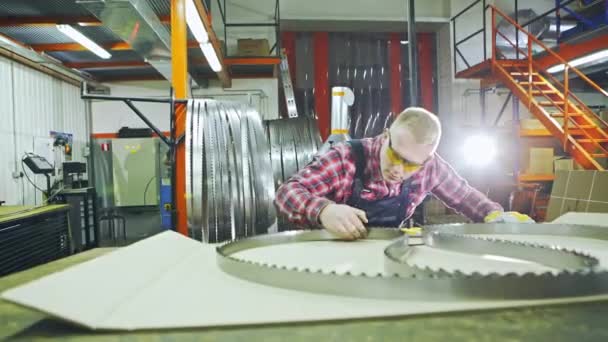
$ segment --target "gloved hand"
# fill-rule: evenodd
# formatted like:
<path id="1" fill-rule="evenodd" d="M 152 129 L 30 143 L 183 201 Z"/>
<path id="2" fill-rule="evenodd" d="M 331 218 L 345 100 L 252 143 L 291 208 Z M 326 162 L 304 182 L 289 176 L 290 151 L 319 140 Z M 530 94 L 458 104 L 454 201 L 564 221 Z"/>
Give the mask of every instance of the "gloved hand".
<path id="1" fill-rule="evenodd" d="M 367 233 L 364 223 L 368 222 L 364 211 L 352 207 L 347 205 L 339 204 L 329 204 L 321 210 L 319 217 L 320 222 L 324 228 L 338 237 L 343 239 L 352 240 L 366 237 Z"/>
<path id="2" fill-rule="evenodd" d="M 535 223 L 535 221 L 527 215 L 516 212 L 511 212 L 493 211 L 484 218 L 484 223 Z"/>

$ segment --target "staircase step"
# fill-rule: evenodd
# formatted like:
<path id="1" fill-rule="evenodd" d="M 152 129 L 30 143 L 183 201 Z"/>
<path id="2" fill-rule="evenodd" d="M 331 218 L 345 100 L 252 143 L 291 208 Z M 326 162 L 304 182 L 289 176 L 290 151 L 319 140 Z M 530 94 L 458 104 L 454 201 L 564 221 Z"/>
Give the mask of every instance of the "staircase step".
<path id="1" fill-rule="evenodd" d="M 535 85 L 544 85 L 549 86 L 548 82 L 540 81 L 533 81 L 532 84 Z M 527 85 L 530 83 L 526 81 L 522 81 L 518 83 L 521 85 Z"/>
<path id="2" fill-rule="evenodd" d="M 598 154 L 591 154 L 592 157 L 597 158 L 608 158 L 608 154 L 604 153 L 600 153 Z"/>
<path id="3" fill-rule="evenodd" d="M 569 124 L 569 129 L 575 130 L 582 129 L 589 129 L 598 128 L 598 126 L 594 125 L 579 125 L 577 126 L 573 124 Z"/>
<path id="4" fill-rule="evenodd" d="M 532 90 L 532 95 L 537 94 L 544 95 L 542 94 L 557 95 L 561 95 L 558 91 L 550 90 Z"/>
<path id="5" fill-rule="evenodd" d="M 510 75 L 515 76 L 527 76 L 530 74 L 527 72 L 510 72 Z M 533 72 L 532 71 L 532 76 L 539 76 L 539 73 Z"/>
<path id="6" fill-rule="evenodd" d="M 591 139 L 578 139 L 577 141 L 580 143 L 593 143 L 593 141 L 600 143 L 604 143 L 608 142 L 608 138 L 594 138 L 593 140 Z"/>
<path id="7" fill-rule="evenodd" d="M 556 101 L 552 102 L 548 101 L 540 101 L 537 103 L 541 106 L 554 107 L 557 105 L 562 105 L 565 103 L 562 101 Z"/>
<path id="8" fill-rule="evenodd" d="M 562 113 L 550 113 L 550 116 L 557 118 L 565 117 L 566 116 Z M 583 114 L 579 113 L 571 113 L 570 112 L 569 117 L 579 117 L 584 116 Z"/>

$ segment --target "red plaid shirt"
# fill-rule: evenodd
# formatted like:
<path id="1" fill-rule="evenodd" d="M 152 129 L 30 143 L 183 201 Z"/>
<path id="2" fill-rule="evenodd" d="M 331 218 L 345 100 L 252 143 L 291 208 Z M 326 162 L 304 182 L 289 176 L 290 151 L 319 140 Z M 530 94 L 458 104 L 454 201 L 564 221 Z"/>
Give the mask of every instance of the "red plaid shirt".
<path id="1" fill-rule="evenodd" d="M 355 171 L 355 164 L 349 144 L 336 144 L 326 153 L 320 156 L 279 187 L 276 195 L 275 204 L 280 213 L 284 215 L 293 223 L 318 225 L 320 211 L 329 203 L 346 203 L 352 193 Z M 477 222 L 482 222 L 485 216 L 489 213 L 503 208 L 472 187 L 446 162 L 436 153 L 420 170 L 413 175 L 406 214 L 409 219 L 416 208 L 430 192 L 449 207 Z M 402 184 L 384 182 L 380 168 L 380 150 L 385 138 L 381 135 L 374 138 L 362 139 L 365 153 L 366 163 L 364 174 L 364 188 L 360 195 L 367 201 L 396 196 L 401 192 Z"/>

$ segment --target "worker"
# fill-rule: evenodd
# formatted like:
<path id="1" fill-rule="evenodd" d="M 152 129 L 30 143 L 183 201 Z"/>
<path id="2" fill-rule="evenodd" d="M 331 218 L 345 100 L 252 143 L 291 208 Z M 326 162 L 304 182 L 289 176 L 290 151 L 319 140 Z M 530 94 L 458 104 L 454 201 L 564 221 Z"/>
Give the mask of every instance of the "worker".
<path id="1" fill-rule="evenodd" d="M 534 222 L 529 216 L 514 212 L 505 212 L 502 207 L 471 186 L 444 160 L 436 152 L 441 136 L 441 125 L 436 116 L 423 108 L 411 107 L 401 112 L 390 127 L 376 137 L 350 141 L 333 145 L 327 152 L 314 158 L 312 162 L 279 187 L 276 194 L 275 204 L 279 212 L 294 224 L 308 226 L 321 226 L 341 239 L 358 239 L 366 236 L 366 226 L 377 227 L 402 227 L 428 194 L 432 194 L 446 205 L 476 222 L 496 223 L 515 222 Z"/>

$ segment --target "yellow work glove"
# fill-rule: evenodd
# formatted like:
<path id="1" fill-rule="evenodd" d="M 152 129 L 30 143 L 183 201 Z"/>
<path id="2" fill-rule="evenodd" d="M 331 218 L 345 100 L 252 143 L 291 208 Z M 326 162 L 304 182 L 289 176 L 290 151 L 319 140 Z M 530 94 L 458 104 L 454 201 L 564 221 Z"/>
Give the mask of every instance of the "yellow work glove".
<path id="1" fill-rule="evenodd" d="M 516 212 L 493 211 L 484 218 L 484 223 L 535 223 L 535 221 L 527 215 Z"/>
<path id="2" fill-rule="evenodd" d="M 410 228 L 400 228 L 401 231 L 409 236 L 421 236 L 422 234 L 422 228 L 420 227 L 414 227 Z"/>

